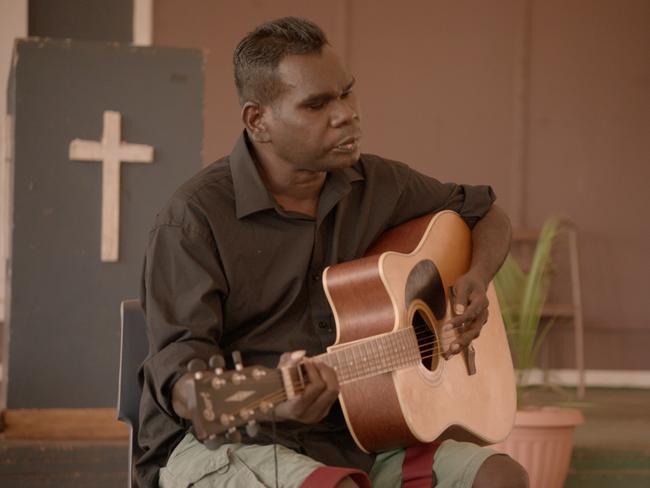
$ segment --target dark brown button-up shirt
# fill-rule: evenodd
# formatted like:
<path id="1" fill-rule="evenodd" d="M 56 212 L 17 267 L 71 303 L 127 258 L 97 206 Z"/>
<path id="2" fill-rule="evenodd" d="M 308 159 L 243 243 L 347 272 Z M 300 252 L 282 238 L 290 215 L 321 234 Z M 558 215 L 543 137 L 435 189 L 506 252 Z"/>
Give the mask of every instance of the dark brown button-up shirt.
<path id="1" fill-rule="evenodd" d="M 322 286 L 321 274 L 327 266 L 361 257 L 369 246 L 384 230 L 434 210 L 450 209 L 459 213 L 471 227 L 487 212 L 495 197 L 490 187 L 446 184 L 416 172 L 403 164 L 365 153 L 355 166 L 329 173 L 320 195 L 316 219 L 285 211 L 276 203 L 263 184 L 244 133 L 230 155 L 210 165 L 178 189 L 164 209 L 158 215 L 149 236 L 143 279 L 143 298 L 149 327 L 150 353 L 141 370 L 143 386 L 139 440 L 145 452 L 138 463 L 137 474 L 146 486 L 154 485 L 158 471 L 189 426 L 175 415 L 171 403 L 172 384 L 186 371 L 187 362 L 194 358 L 207 359 L 220 350 L 227 357 L 234 350 L 241 351 L 244 364 L 274 367 L 283 352 L 303 349 L 311 356 L 322 353 L 335 341 L 335 323 Z M 350 437 L 337 403 L 325 420 L 314 427 L 290 422 L 278 423 L 277 441 L 327 464 L 361 467 L 369 471 L 374 458 L 361 452 Z M 252 442 L 265 443 L 273 442 L 265 428 Z"/>

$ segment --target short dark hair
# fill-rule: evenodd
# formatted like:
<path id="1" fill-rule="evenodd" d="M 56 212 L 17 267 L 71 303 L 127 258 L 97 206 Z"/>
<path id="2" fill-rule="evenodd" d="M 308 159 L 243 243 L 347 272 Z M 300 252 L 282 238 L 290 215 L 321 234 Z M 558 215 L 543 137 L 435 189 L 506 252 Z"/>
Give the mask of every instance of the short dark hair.
<path id="1" fill-rule="evenodd" d="M 326 36 L 320 27 L 306 19 L 294 17 L 284 17 L 260 25 L 242 39 L 235 49 L 233 56 L 235 82 L 239 98 L 242 105 L 248 101 L 256 101 L 262 103 L 272 103 L 282 92 L 284 87 L 277 74 L 277 68 L 283 58 L 289 55 L 304 54 L 320 54 L 324 45 L 328 43 Z"/>

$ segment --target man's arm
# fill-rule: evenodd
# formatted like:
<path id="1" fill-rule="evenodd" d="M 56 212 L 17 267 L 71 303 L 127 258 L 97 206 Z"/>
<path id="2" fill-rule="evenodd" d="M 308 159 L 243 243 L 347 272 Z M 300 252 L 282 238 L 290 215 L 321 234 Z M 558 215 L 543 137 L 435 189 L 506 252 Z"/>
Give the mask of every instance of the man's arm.
<path id="1" fill-rule="evenodd" d="M 446 357 L 459 351 L 479 335 L 482 327 L 487 322 L 489 304 L 486 294 L 488 285 L 501 266 L 510 248 L 511 234 L 510 220 L 504 211 L 496 205 L 492 205 L 486 214 L 477 222 L 472 231 L 473 250 L 470 270 L 453 284 L 454 300 L 454 311 L 456 315 L 451 321 L 451 325 L 463 331 L 450 347 L 450 352 L 446 353 Z"/>
<path id="2" fill-rule="evenodd" d="M 223 327 L 222 301 L 227 296 L 228 286 L 209 233 L 203 229 L 200 214 L 183 201 L 173 201 L 170 207 L 159 214 L 154 228 L 150 233 L 143 276 L 143 301 L 146 305 L 147 326 L 150 345 L 150 354 L 143 364 L 145 386 L 151 393 L 157 409 L 165 413 L 173 421 L 179 424 L 178 417 L 187 418 L 186 409 L 179 407 L 174 400 L 174 393 L 184 382 L 179 381 L 185 374 L 188 362 L 194 359 L 202 359 L 207 362 L 208 358 L 220 352 L 219 341 Z"/>

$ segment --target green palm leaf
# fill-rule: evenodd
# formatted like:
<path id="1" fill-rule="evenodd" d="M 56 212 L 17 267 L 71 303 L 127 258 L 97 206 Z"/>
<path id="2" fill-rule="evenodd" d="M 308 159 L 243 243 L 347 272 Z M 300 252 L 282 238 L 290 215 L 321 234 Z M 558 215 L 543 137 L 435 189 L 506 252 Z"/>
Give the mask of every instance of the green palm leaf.
<path id="1" fill-rule="evenodd" d="M 541 346 L 553 322 L 547 323 L 543 330 L 539 330 L 550 281 L 551 262 L 552 258 L 551 253 L 555 239 L 561 227 L 560 218 L 552 217 L 545 222 L 537 242 L 533 256 L 530 271 L 526 273 L 509 254 L 494 281 L 497 294 L 501 306 L 503 318 L 521 385 L 528 371 L 534 367 Z"/>

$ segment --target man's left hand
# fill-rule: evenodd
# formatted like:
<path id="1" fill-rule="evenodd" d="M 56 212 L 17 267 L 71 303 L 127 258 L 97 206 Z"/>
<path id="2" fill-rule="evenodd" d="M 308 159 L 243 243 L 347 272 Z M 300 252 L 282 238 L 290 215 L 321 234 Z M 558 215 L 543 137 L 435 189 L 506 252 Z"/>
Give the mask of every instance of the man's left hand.
<path id="1" fill-rule="evenodd" d="M 488 310 L 487 285 L 484 279 L 476 273 L 469 271 L 455 282 L 453 286 L 453 294 L 451 301 L 454 310 L 449 325 L 459 333 L 457 337 L 450 345 L 448 350 L 443 353 L 443 357 L 447 359 L 469 345 L 471 341 L 479 336 L 482 326 L 487 322 Z"/>

